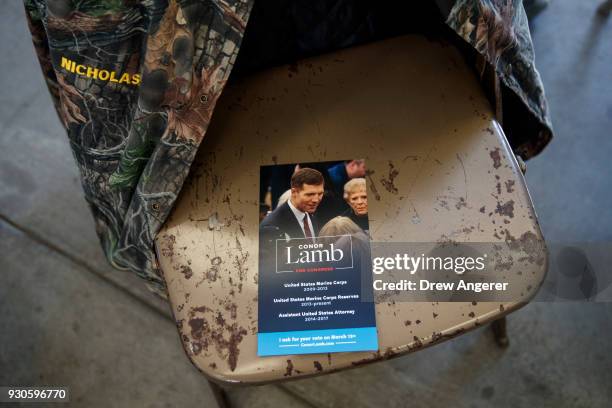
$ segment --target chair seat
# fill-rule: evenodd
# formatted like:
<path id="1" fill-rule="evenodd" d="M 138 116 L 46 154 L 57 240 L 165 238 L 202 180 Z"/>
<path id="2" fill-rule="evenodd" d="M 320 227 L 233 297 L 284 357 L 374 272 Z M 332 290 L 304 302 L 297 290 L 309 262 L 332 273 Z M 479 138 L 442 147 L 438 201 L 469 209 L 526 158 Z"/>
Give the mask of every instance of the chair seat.
<path id="1" fill-rule="evenodd" d="M 159 262 L 168 286 L 169 297 L 185 351 L 194 364 L 212 380 L 236 383 L 262 383 L 331 372 L 411 352 L 450 338 L 521 307 L 532 298 L 547 272 L 546 252 L 537 254 L 545 261 L 516 266 L 529 273 L 509 274 L 509 280 L 520 280 L 526 289 L 519 300 L 508 302 L 380 302 L 375 305 L 380 351 L 262 357 L 257 356 L 259 177 L 261 165 L 365 158 L 368 168 L 370 232 L 374 241 L 391 242 L 506 242 L 527 236 L 544 243 L 523 177 L 507 141 L 471 69 L 454 47 L 413 34 L 358 47 L 258 73 L 229 85 L 219 101 L 209 129 L 199 151 L 190 176 L 171 215 L 156 240 Z"/>

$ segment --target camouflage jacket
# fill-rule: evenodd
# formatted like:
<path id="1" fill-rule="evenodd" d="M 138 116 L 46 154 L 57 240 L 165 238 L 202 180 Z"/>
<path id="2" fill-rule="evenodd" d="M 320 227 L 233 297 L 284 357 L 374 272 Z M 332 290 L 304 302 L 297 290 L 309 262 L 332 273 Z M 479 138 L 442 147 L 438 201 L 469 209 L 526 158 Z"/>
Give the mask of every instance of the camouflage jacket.
<path id="1" fill-rule="evenodd" d="M 255 0 L 25 0 L 26 12 L 32 37 L 45 78 L 78 166 L 85 197 L 95 218 L 96 230 L 107 258 L 114 267 L 133 271 L 146 280 L 153 291 L 165 297 L 165 284 L 156 260 L 154 238 L 167 218 L 182 187 L 211 118 L 217 100 L 235 62 Z M 527 21 L 521 0 L 435 0 L 443 21 L 476 52 L 475 64 L 485 78 L 487 70 L 492 72 L 498 117 L 505 116 L 504 127 L 516 152 L 526 158 L 538 153 L 551 138 L 552 132 L 541 82 L 534 65 L 534 57 Z"/>

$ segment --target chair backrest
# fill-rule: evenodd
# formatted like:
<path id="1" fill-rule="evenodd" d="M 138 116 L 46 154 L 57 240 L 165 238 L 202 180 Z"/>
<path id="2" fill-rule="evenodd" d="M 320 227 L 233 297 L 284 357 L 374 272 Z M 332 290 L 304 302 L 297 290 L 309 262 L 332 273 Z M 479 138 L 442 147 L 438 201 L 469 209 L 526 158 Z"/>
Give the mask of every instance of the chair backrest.
<path id="1" fill-rule="evenodd" d="M 183 345 L 192 362 L 210 378 L 226 382 L 261 383 L 334 371 L 420 349 L 468 330 L 521 306 L 533 296 L 545 274 L 547 263 L 546 252 L 540 249 L 535 259 L 515 263 L 507 278 L 525 285 L 523 297 L 511 302 L 414 302 L 381 302 L 376 305 L 380 350 L 374 353 L 256 357 L 257 332 L 259 175 L 260 166 L 267 164 L 365 158 L 368 168 L 370 230 L 374 241 L 431 242 L 446 240 L 473 242 L 543 241 L 523 177 L 513 154 L 474 75 L 455 48 L 420 36 L 404 36 L 313 58 L 290 66 L 280 67 L 245 78 L 229 86 L 220 99 L 209 130 L 203 142 L 189 180 L 171 216 L 157 238 L 157 249 Z"/>

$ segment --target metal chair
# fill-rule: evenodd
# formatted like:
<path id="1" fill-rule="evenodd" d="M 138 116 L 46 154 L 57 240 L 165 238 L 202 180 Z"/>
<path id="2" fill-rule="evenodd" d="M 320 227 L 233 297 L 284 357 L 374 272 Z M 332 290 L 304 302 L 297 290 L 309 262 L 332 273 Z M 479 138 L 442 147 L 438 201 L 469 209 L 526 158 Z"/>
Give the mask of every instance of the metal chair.
<path id="1" fill-rule="evenodd" d="M 189 179 L 171 215 L 155 242 L 182 343 L 189 358 L 209 380 L 221 384 L 260 384 L 325 374 L 410 353 L 452 338 L 484 324 L 497 321 L 494 327 L 501 344 L 507 344 L 503 317 L 523 306 L 533 297 L 545 275 L 548 260 L 542 244 L 530 260 L 513 262 L 507 279 L 525 286 L 523 296 L 511 302 L 383 302 L 375 304 L 380 350 L 368 352 L 257 357 L 257 338 L 259 165 L 365 157 L 368 167 L 369 209 L 372 238 L 377 241 L 432 242 L 448 239 L 465 242 L 513 242 L 525 251 L 531 251 L 530 243 L 544 242 L 520 167 L 472 70 L 454 47 L 413 34 L 358 47 L 262 72 L 228 85 L 220 100 Z M 224 397 L 220 388 L 214 387 L 221 402 Z"/>

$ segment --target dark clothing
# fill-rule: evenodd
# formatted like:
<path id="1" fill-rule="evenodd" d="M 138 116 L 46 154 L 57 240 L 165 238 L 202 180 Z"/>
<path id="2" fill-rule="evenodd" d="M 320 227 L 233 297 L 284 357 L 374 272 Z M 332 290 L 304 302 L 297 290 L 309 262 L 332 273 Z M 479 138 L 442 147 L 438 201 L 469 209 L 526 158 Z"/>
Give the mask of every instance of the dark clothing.
<path id="1" fill-rule="evenodd" d="M 344 162 L 344 160 L 332 166 L 326 167 L 317 166 L 316 168 L 324 175 L 325 181 L 325 190 L 323 199 L 317 210 L 317 214 L 320 222 L 323 225 L 333 218 L 344 212 L 349 207 L 343 197 L 344 189 L 344 185 L 349 179 Z"/>
<path id="2" fill-rule="evenodd" d="M 287 202 L 278 207 L 264 218 L 264 219 L 260 224 L 260 244 L 265 241 L 271 241 L 275 239 L 284 239 L 288 236 L 291 238 L 305 238 L 304 233 L 298 221 L 292 211 Z M 316 216 L 309 214 L 313 227 L 314 236 L 317 236 L 320 229 Z"/>
<path id="3" fill-rule="evenodd" d="M 369 232 L 369 226 L 368 215 L 366 214 L 362 216 L 355 214 L 351 207 L 349 209 L 342 214 L 342 216 L 348 217 L 364 231 L 367 233 Z"/>
<path id="4" fill-rule="evenodd" d="M 290 188 L 290 179 L 295 170 L 295 165 L 271 165 L 267 166 L 262 166 L 260 174 L 261 178 L 260 189 L 260 203 L 264 203 L 268 189 L 271 194 L 271 205 L 273 210 L 277 207 L 279 198 Z"/>
<path id="5" fill-rule="evenodd" d="M 334 190 L 341 196 L 343 195 L 344 185 L 349 181 L 349 177 L 346 170 L 346 164 L 343 162 L 329 168 L 328 171 L 329 177 L 332 181 Z"/>

